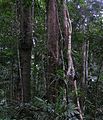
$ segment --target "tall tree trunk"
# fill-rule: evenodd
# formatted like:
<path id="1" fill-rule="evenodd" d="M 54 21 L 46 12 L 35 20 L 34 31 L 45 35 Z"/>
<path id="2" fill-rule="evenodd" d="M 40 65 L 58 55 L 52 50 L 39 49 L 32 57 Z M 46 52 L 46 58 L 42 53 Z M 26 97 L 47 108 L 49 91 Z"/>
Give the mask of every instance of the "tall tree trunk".
<path id="1" fill-rule="evenodd" d="M 20 2 L 20 6 L 19 9 L 20 9 L 18 14 L 19 14 L 20 30 L 19 48 L 19 53 L 20 69 L 20 83 L 21 87 L 20 85 L 22 92 L 22 101 L 25 102 L 29 102 L 31 97 L 30 85 L 31 83 L 30 84 L 31 75 L 30 77 L 31 71 L 31 59 L 32 43 L 32 29 L 31 14 L 31 5 L 28 5 L 25 0 L 21 0 Z"/>
<path id="2" fill-rule="evenodd" d="M 65 48 L 63 49 L 66 49 L 66 54 L 67 62 L 66 73 L 67 71 L 66 75 L 70 84 L 72 89 L 70 90 L 73 90 L 74 84 L 73 86 L 74 75 L 75 77 L 75 72 L 72 58 L 72 54 L 71 51 L 72 53 L 71 46 L 71 41 L 72 27 L 70 18 L 68 8 L 67 10 L 66 2 L 63 0 L 63 32 L 64 42 L 64 46 Z"/>
<path id="3" fill-rule="evenodd" d="M 14 98 L 14 80 L 13 69 L 14 61 L 12 57 L 11 66 L 11 100 L 15 99 Z"/>
<path id="4" fill-rule="evenodd" d="M 58 19 L 57 4 L 56 0 L 48 0 L 47 9 L 47 23 L 48 39 L 48 71 L 47 86 L 47 96 L 49 100 L 49 101 L 54 102 L 55 102 L 56 98 L 57 90 L 56 92 L 55 76 L 58 65 L 59 59 L 59 48 L 58 44 L 59 40 L 59 32 Z"/>
<path id="5" fill-rule="evenodd" d="M 81 87 L 83 92 L 84 92 L 84 93 L 86 96 L 86 90 L 87 84 L 88 80 L 87 82 L 88 78 L 88 59 L 89 45 L 89 41 L 87 41 L 85 40 L 83 44 L 83 78 Z M 81 105 L 82 111 L 85 111 L 85 96 L 83 96 L 82 95 L 81 101 Z"/>
<path id="6" fill-rule="evenodd" d="M 17 46 L 17 53 L 18 57 L 17 62 L 18 60 L 18 66 L 17 64 L 18 71 L 17 78 L 15 84 L 15 99 L 17 100 L 21 100 L 21 93 L 20 80 L 21 82 L 20 78 L 21 68 L 20 70 L 20 65 L 19 52 L 19 40 L 20 36 L 19 38 L 20 34 L 20 16 L 21 4 L 20 6 L 21 1 L 20 0 L 16 0 L 16 32 L 18 37 Z"/>
<path id="7" fill-rule="evenodd" d="M 72 54 L 71 51 L 72 53 L 71 48 L 71 38 L 72 30 L 72 26 L 69 14 L 66 4 L 66 3 L 64 0 L 63 7 L 64 5 L 63 10 L 63 17 L 64 15 L 63 19 L 64 17 L 63 24 L 64 28 L 63 26 L 64 30 L 62 31 L 64 32 L 65 46 L 66 50 L 67 48 L 67 52 L 68 66 L 67 75 L 69 79 L 74 79 L 75 72 L 72 58 Z"/>
<path id="8" fill-rule="evenodd" d="M 80 116 L 80 120 L 83 120 L 82 113 L 81 111 L 79 99 L 77 89 L 77 84 L 75 75 L 75 71 L 73 63 L 72 55 L 71 42 L 72 30 L 72 26 L 69 14 L 69 12 L 66 5 L 66 1 L 64 0 L 63 3 L 63 19 L 64 17 L 63 21 L 63 25 L 64 31 L 63 29 L 64 38 L 65 42 L 64 40 L 65 47 L 67 50 L 67 56 L 68 64 L 67 73 L 67 77 L 69 81 L 69 83 L 71 86 L 71 90 L 74 90 L 76 95 L 76 102 Z M 67 95 L 66 99 L 67 97 L 67 104 L 69 104 L 68 95 L 69 94 L 65 94 Z M 68 87 L 68 84 L 67 85 Z M 68 93 L 68 90 L 67 91 Z"/>
<path id="9" fill-rule="evenodd" d="M 84 41 L 83 46 L 83 79 L 82 84 L 85 88 L 88 78 L 88 59 L 89 45 L 89 41 Z"/>

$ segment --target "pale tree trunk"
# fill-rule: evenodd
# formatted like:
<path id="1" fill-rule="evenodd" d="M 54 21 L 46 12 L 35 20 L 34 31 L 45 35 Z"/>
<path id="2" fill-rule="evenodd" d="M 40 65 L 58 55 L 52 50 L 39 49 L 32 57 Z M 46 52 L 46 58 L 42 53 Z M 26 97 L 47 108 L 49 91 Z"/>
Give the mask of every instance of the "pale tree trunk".
<path id="1" fill-rule="evenodd" d="M 72 58 L 72 54 L 71 51 L 72 53 L 71 48 L 71 38 L 72 30 L 72 26 L 69 14 L 66 4 L 66 3 L 64 0 L 63 7 L 64 5 L 63 10 L 63 16 L 64 20 L 63 21 L 63 27 L 64 25 L 63 29 L 64 28 L 63 32 L 64 32 L 65 46 L 65 47 L 67 50 L 67 54 L 68 64 L 67 75 L 69 79 L 74 79 L 75 73 L 73 62 Z"/>
<path id="2" fill-rule="evenodd" d="M 12 57 L 11 66 L 11 100 L 15 99 L 14 98 L 14 68 L 13 70 L 14 63 L 14 59 Z"/>
<path id="3" fill-rule="evenodd" d="M 84 41 L 83 46 L 83 79 L 82 84 L 85 88 L 88 78 L 88 59 L 89 45 L 89 41 Z"/>
<path id="4" fill-rule="evenodd" d="M 20 75 L 20 86 L 22 94 L 21 93 L 22 101 L 23 102 L 29 102 L 31 97 L 31 93 L 30 88 L 31 90 L 30 86 L 30 82 L 31 76 L 30 77 L 31 71 L 31 59 L 32 43 L 32 29 L 31 14 L 31 5 L 26 5 L 25 0 L 21 0 L 19 6 L 19 14 L 18 12 L 20 27 L 20 36 L 18 48 L 19 48 L 19 59 L 20 63 L 19 66 L 20 64 L 19 68 L 20 67 L 19 71 Z"/>
<path id="5" fill-rule="evenodd" d="M 58 65 L 59 59 L 59 48 L 58 44 L 59 40 L 59 28 L 58 24 L 59 26 L 58 19 L 57 4 L 56 0 L 48 0 L 47 9 L 47 22 L 48 40 L 47 47 L 48 45 L 48 68 L 47 73 L 48 71 L 48 77 L 46 82 L 47 84 L 47 99 L 48 97 L 49 101 L 54 102 L 56 101 L 56 97 L 57 93 L 55 81 L 55 76 Z"/>
<path id="6" fill-rule="evenodd" d="M 70 84 L 72 89 L 70 90 L 74 90 L 76 95 L 76 100 L 77 104 L 76 102 L 80 116 L 80 120 L 83 120 L 82 112 L 81 111 L 79 99 L 77 89 L 77 83 L 75 77 L 75 71 L 73 63 L 72 55 L 71 42 L 72 30 L 72 26 L 70 18 L 68 9 L 67 8 L 65 0 L 64 0 L 63 5 L 63 19 L 64 17 L 63 22 L 63 27 L 64 25 L 63 29 L 64 27 L 63 34 L 64 34 L 65 46 L 67 50 L 67 58 L 68 62 L 67 73 L 67 79 L 69 80 L 69 84 Z M 67 99 L 67 104 L 69 104 L 68 96 L 66 97 Z M 68 95 L 67 93 L 66 95 Z"/>
<path id="7" fill-rule="evenodd" d="M 21 9 L 21 1 L 20 0 L 16 0 L 16 32 L 18 37 L 17 46 L 17 53 L 18 57 L 17 62 L 18 60 L 18 67 L 17 65 L 18 69 L 18 73 L 17 78 L 15 84 L 15 100 L 16 100 L 20 101 L 21 99 L 21 90 L 20 83 L 21 79 L 20 81 L 21 77 L 20 74 L 21 76 L 20 72 L 21 73 L 20 65 L 19 52 L 19 40 L 20 36 L 19 38 L 20 34 L 20 15 L 21 11 L 20 13 Z"/>
<path id="8" fill-rule="evenodd" d="M 87 41 L 85 40 L 83 44 L 83 78 L 81 88 L 82 86 L 82 91 L 84 92 L 85 96 L 82 96 L 81 101 L 81 105 L 82 111 L 85 111 L 85 100 L 86 92 L 87 84 L 88 80 L 87 82 L 88 78 L 88 59 L 89 45 L 89 41 Z"/>

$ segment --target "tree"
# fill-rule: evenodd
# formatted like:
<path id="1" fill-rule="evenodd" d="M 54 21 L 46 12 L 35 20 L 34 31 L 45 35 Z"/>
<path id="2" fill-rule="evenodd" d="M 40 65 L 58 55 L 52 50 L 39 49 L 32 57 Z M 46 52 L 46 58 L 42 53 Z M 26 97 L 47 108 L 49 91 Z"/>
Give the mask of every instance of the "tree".
<path id="1" fill-rule="evenodd" d="M 47 73 L 48 71 L 47 80 L 47 96 L 50 101 L 55 102 L 57 94 L 56 86 L 55 82 L 56 84 L 56 79 L 55 77 L 57 68 L 59 64 L 59 27 L 58 16 L 57 5 L 57 1 L 55 0 L 48 0 L 47 9 L 47 28 L 48 34 L 47 32 L 48 40 L 47 44 L 48 48 L 48 68 Z"/>
<path id="2" fill-rule="evenodd" d="M 28 119 L 53 120 L 57 119 L 61 120 L 70 119 L 83 120 L 83 118 L 87 120 L 97 119 L 100 120 L 103 118 L 103 74 L 102 70 L 103 66 L 102 60 L 103 62 L 103 31 L 103 5 L 102 1 L 98 0 L 81 0 L 79 1 L 71 0 L 17 0 L 0 0 L 0 119 L 20 119 Z M 33 48 L 32 45 L 32 38 L 33 40 Z M 47 92 L 47 96 L 45 97 L 46 92 Z M 33 20 L 31 24 L 31 19 Z"/>
<path id="3" fill-rule="evenodd" d="M 32 43 L 32 28 L 31 13 L 31 2 L 29 3 L 28 1 L 22 0 L 20 2 L 20 7 L 19 5 L 20 11 L 20 32 L 19 47 L 19 60 L 20 64 L 19 68 L 20 67 L 19 71 L 20 75 L 20 85 L 22 93 L 22 100 L 23 102 L 27 102 L 30 101 L 31 95 L 31 81 L 30 83 L 31 79 L 30 81 L 31 77 L 30 78 L 31 74 L 31 59 Z"/>
<path id="4" fill-rule="evenodd" d="M 67 56 L 68 64 L 67 73 L 67 77 L 69 82 L 69 86 L 72 88 L 71 91 L 74 90 L 76 95 L 76 102 L 78 109 L 80 117 L 80 120 L 83 120 L 82 112 L 81 109 L 78 95 L 77 88 L 77 81 L 76 83 L 77 79 L 75 76 L 75 72 L 72 56 L 72 51 L 71 46 L 72 42 L 71 44 L 72 30 L 72 26 L 70 17 L 69 12 L 67 8 L 66 3 L 67 2 L 63 1 L 63 19 L 64 17 L 63 22 L 63 26 L 64 30 L 63 32 L 64 34 L 65 46 L 67 50 Z M 67 104 L 69 104 L 69 100 L 67 99 Z M 68 82 L 67 85 L 68 87 Z M 68 96 L 66 97 L 68 98 Z"/>

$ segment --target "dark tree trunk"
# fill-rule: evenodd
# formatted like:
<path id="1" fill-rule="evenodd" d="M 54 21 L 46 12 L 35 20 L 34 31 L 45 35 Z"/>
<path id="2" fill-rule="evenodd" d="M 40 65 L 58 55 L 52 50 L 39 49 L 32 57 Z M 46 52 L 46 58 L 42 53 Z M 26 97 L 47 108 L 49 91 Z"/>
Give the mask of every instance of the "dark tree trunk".
<path id="1" fill-rule="evenodd" d="M 47 86 L 47 98 L 50 100 L 48 101 L 55 102 L 57 93 L 56 86 L 56 81 L 55 77 L 57 68 L 58 67 L 59 57 L 59 45 L 58 47 L 59 39 L 59 26 L 58 19 L 57 4 L 56 0 L 48 0 L 47 9 L 47 22 L 48 38 L 48 71 Z"/>
<path id="2" fill-rule="evenodd" d="M 31 74 L 30 76 L 31 72 L 31 59 L 32 43 L 32 28 L 31 13 L 31 5 L 25 5 L 27 4 L 23 1 L 25 0 L 21 0 L 20 7 L 19 6 L 20 10 L 19 9 L 20 13 L 19 17 L 20 27 L 20 32 L 19 47 L 19 53 L 20 69 L 20 84 L 22 101 L 25 102 L 29 102 L 31 97 L 31 93 L 30 89 L 32 88 L 30 86 L 31 82 L 30 84 Z"/>

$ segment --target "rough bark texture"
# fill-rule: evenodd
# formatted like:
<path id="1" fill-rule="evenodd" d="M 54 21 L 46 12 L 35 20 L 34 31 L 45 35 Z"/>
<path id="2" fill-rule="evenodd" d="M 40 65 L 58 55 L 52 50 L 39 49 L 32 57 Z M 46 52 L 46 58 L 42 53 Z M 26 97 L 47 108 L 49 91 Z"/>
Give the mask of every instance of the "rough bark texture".
<path id="1" fill-rule="evenodd" d="M 20 85 L 22 92 L 22 101 L 25 102 L 29 102 L 30 100 L 30 95 L 31 97 L 30 92 L 31 94 L 30 89 L 30 81 L 31 77 L 30 79 L 31 75 L 30 77 L 31 69 L 31 58 L 32 42 L 32 26 L 31 22 L 32 24 L 31 19 L 31 6 L 27 6 L 25 5 L 23 0 L 22 0 L 20 6 L 21 4 L 20 9 L 20 33 L 19 48 L 19 52 L 20 68 L 20 83 L 21 87 Z"/>
<path id="2" fill-rule="evenodd" d="M 48 64 L 49 62 L 48 67 L 48 71 L 47 86 L 47 95 L 48 99 L 52 102 L 55 102 L 56 94 L 55 79 L 56 70 L 58 65 L 59 57 L 59 48 L 58 44 L 59 40 L 59 28 L 58 23 L 59 25 L 58 20 L 57 5 L 56 0 L 48 0 L 47 13 L 47 22 L 48 38 L 48 57 L 49 55 L 48 61 L 49 59 Z"/>

